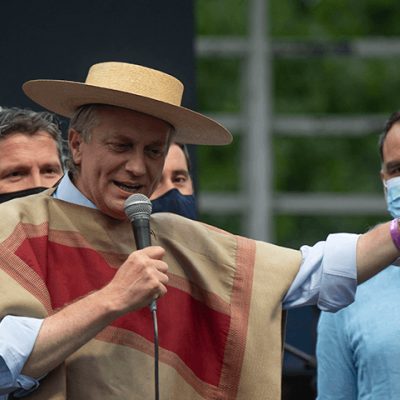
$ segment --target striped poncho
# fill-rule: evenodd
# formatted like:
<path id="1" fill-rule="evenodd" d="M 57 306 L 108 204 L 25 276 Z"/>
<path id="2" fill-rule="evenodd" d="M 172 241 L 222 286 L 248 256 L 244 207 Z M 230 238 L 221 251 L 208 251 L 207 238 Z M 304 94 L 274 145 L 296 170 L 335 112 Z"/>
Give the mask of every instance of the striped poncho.
<path id="1" fill-rule="evenodd" d="M 158 301 L 160 399 L 280 399 L 282 351 L 282 300 L 298 271 L 302 259 L 301 252 L 235 236 L 206 225 L 170 214 L 156 214 L 151 217 L 152 243 L 166 249 L 165 261 L 169 264 L 167 294 Z M 48 191 L 41 194 L 11 201 L 0 206 L 1 233 L 0 238 L 0 319 L 8 314 L 43 318 L 92 291 L 100 289 L 110 281 L 119 267 L 135 249 L 132 231 L 129 221 L 114 220 L 98 211 L 51 198 Z M 37 390 L 28 395 L 26 399 L 79 400 L 154 399 L 154 338 L 151 312 L 146 308 L 119 318 L 45 377 Z"/>

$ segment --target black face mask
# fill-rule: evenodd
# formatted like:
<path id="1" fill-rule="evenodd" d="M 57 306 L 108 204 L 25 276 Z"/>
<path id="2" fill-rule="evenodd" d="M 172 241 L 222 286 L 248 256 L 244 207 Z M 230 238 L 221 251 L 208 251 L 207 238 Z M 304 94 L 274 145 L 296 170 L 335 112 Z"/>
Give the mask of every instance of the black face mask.
<path id="1" fill-rule="evenodd" d="M 19 191 L 1 194 L 0 195 L 0 203 L 2 203 L 13 199 L 27 196 L 40 193 L 41 192 L 48 189 L 49 188 L 41 187 L 37 187 L 35 188 L 27 189 Z"/>
<path id="2" fill-rule="evenodd" d="M 190 195 L 182 195 L 178 189 L 172 189 L 156 199 L 152 200 L 153 210 L 152 208 L 152 213 L 164 212 L 168 212 L 180 215 L 193 220 L 197 220 L 197 206 L 196 199 L 194 194 Z"/>
<path id="3" fill-rule="evenodd" d="M 40 193 L 50 188 L 44 187 L 34 187 L 36 188 L 31 188 L 19 191 L 1 194 L 0 195 L 0 203 L 1 203 L 17 198 L 23 197 Z M 62 178 L 60 178 L 52 187 L 52 188 L 56 188 L 59 184 L 61 182 Z"/>

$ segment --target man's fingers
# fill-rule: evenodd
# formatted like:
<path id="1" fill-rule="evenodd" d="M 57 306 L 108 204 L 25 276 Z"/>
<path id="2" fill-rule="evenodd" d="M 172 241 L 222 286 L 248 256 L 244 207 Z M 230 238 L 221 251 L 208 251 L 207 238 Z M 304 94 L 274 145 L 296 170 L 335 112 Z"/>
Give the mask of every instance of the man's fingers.
<path id="1" fill-rule="evenodd" d="M 165 250 L 162 247 L 158 246 L 150 246 L 140 250 L 143 252 L 149 257 L 153 259 L 155 259 L 162 260 L 165 254 Z"/>
<path id="2" fill-rule="evenodd" d="M 125 312 L 135 311 L 143 307 L 153 300 L 164 296 L 167 291 L 165 286 L 169 280 L 167 275 L 168 265 L 162 260 L 165 253 L 164 249 L 158 246 L 152 246 L 132 253 L 125 262 L 118 270 L 110 285 L 113 290 L 117 295 L 118 307 Z"/>
<path id="3" fill-rule="evenodd" d="M 136 260 L 138 256 L 140 258 L 142 255 L 146 258 L 152 260 L 151 265 L 157 268 L 157 270 L 162 272 L 163 273 L 167 272 L 168 268 L 168 266 L 164 261 L 163 263 L 163 258 L 165 254 L 165 250 L 162 247 L 158 246 L 151 246 L 138 251 L 131 254 L 131 260 Z"/>

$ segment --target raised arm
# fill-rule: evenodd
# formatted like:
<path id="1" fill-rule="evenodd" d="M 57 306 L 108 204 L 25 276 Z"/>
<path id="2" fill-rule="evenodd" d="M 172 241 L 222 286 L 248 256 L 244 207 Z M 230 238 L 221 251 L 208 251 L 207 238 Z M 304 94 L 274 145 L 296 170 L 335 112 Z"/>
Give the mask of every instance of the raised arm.
<path id="1" fill-rule="evenodd" d="M 400 250 L 395 246 L 390 229 L 391 222 L 379 225 L 370 231 L 362 235 L 359 239 L 357 245 L 357 274 L 358 284 L 361 284 L 393 263 L 400 255 Z M 396 222 L 392 225 L 393 235 L 396 235 L 396 229 L 398 234 L 398 228 L 397 219 Z"/>

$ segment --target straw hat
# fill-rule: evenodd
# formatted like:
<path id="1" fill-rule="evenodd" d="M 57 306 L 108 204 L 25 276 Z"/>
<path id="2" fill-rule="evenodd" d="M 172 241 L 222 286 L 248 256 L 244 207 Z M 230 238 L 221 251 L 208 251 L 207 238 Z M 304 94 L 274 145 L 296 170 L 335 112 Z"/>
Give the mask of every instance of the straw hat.
<path id="1" fill-rule="evenodd" d="M 24 93 L 38 104 L 49 110 L 69 118 L 73 111 L 80 106 L 87 104 L 105 104 L 133 110 L 155 117 L 171 124 L 175 129 L 174 141 L 190 144 L 222 145 L 228 144 L 233 140 L 230 132 L 216 122 L 202 115 L 180 106 L 184 87 L 182 83 L 174 77 L 156 70 L 137 65 L 117 62 L 107 62 L 93 65 L 90 69 L 85 83 L 54 80 L 36 80 L 26 82 L 23 86 Z"/>

